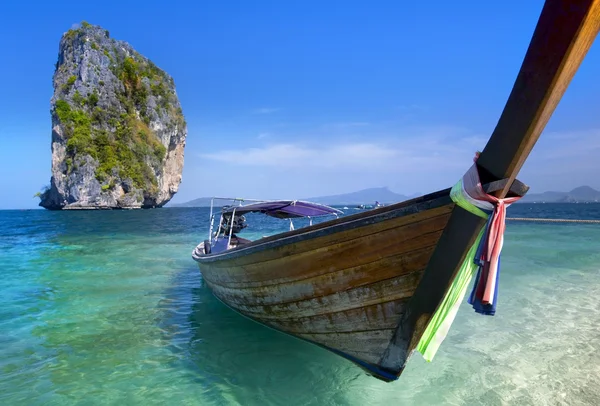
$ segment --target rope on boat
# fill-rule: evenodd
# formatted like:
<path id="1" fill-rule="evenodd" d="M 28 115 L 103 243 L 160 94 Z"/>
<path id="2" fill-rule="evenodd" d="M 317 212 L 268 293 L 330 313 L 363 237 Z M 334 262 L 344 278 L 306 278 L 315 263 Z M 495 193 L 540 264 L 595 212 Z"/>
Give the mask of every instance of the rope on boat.
<path id="1" fill-rule="evenodd" d="M 511 217 L 507 217 L 506 220 L 517 221 L 521 221 L 544 222 L 551 222 L 562 223 L 560 222 L 569 223 L 581 223 L 600 224 L 600 220 L 592 219 L 557 219 L 537 218 L 533 218 Z"/>
<path id="2" fill-rule="evenodd" d="M 471 279 L 476 275 L 476 279 L 468 301 L 478 313 L 486 315 L 495 315 L 498 292 L 498 284 L 500 269 L 500 255 L 503 244 L 503 235 L 505 230 L 506 208 L 511 204 L 517 201 L 521 197 L 512 197 L 500 199 L 485 192 L 480 181 L 478 169 L 476 163 L 479 153 L 477 153 L 473 161 L 475 162 L 465 174 L 453 187 L 450 193 L 451 199 L 459 206 L 475 215 L 487 220 L 485 226 L 481 229 L 475 242 L 470 248 L 465 258 L 444 297 L 429 322 L 416 347 L 427 361 L 431 361 L 447 334 L 465 294 Z"/>
<path id="3" fill-rule="evenodd" d="M 520 197 L 513 197 L 501 199 L 486 193 L 483 189 L 477 167 L 475 163 L 465 174 L 453 187 L 450 193 L 450 197 L 457 205 L 475 215 L 487 220 L 485 225 L 480 231 L 475 242 L 470 248 L 465 258 L 444 297 L 430 320 L 415 349 L 422 354 L 425 360 L 431 361 L 447 334 L 460 306 L 472 278 L 476 275 L 474 284 L 468 300 L 478 314 L 495 315 L 498 292 L 498 283 L 500 271 L 500 254 L 502 249 L 505 220 L 566 223 L 600 223 L 600 220 L 522 218 L 518 217 L 506 218 L 506 208 L 511 204 L 517 201 Z M 478 152 L 474 159 L 476 163 L 479 156 Z"/>

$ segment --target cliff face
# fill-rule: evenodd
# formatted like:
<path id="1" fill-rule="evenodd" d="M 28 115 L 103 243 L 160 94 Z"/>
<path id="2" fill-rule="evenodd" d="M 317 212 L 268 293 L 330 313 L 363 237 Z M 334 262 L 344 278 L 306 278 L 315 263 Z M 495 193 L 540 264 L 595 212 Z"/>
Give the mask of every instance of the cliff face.
<path id="1" fill-rule="evenodd" d="M 83 22 L 80 28 L 66 32 L 61 38 L 58 59 L 53 79 L 54 94 L 51 100 L 52 134 L 52 176 L 49 188 L 41 194 L 40 206 L 50 209 L 160 207 L 169 201 L 178 190 L 182 174 L 187 127 L 176 93 L 173 79 L 126 43 L 111 39 L 107 30 Z"/>

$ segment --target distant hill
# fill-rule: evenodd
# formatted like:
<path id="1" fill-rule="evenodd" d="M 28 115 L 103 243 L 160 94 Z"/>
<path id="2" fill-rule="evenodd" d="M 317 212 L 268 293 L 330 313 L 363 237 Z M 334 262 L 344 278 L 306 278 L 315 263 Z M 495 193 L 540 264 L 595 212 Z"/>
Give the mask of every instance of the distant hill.
<path id="1" fill-rule="evenodd" d="M 528 194 L 518 201 L 524 203 L 535 203 L 533 202 L 542 203 L 577 203 L 600 202 L 600 191 L 594 189 L 588 186 L 580 186 L 568 192 L 549 191 L 537 194 Z"/>
<path id="2" fill-rule="evenodd" d="M 334 195 L 305 198 L 299 199 L 334 206 L 353 206 L 361 204 L 374 204 L 376 200 L 384 204 L 394 203 L 404 201 L 420 195 L 420 194 L 407 196 L 390 191 L 388 187 L 382 187 L 378 188 L 370 188 L 350 193 Z M 548 191 L 543 193 L 533 194 L 528 194 L 518 201 L 518 203 L 563 203 L 576 202 L 580 203 L 589 202 L 600 202 L 600 191 L 594 189 L 588 186 L 580 186 L 568 192 Z M 202 197 L 188 202 L 177 204 L 169 204 L 168 207 L 210 207 L 211 197 Z M 214 203 L 217 207 L 225 202 L 218 201 Z"/>
<path id="3" fill-rule="evenodd" d="M 304 200 L 329 205 L 348 205 L 369 204 L 373 204 L 377 201 L 384 204 L 395 203 L 409 199 L 409 197 L 391 191 L 386 187 L 381 187 L 379 188 L 370 188 L 350 193 L 335 195 L 306 198 L 301 200 Z"/>
<path id="4" fill-rule="evenodd" d="M 212 197 L 202 197 L 187 202 L 181 203 L 170 203 L 167 207 L 210 207 Z M 214 200 L 214 207 L 220 207 L 224 205 L 231 205 L 233 200 Z"/>
<path id="5" fill-rule="evenodd" d="M 371 188 L 345 194 L 307 198 L 299 199 L 312 202 L 330 205 L 338 205 L 342 206 L 346 205 L 373 204 L 377 201 L 383 204 L 395 203 L 409 199 L 412 196 L 407 196 L 395 193 L 391 191 L 385 186 L 380 188 Z M 188 202 L 177 204 L 169 204 L 169 207 L 210 207 L 211 197 L 202 197 Z"/>
<path id="6" fill-rule="evenodd" d="M 210 207 L 211 201 L 211 197 L 202 197 L 183 203 L 177 203 L 179 204 L 173 203 L 169 204 L 168 207 Z"/>

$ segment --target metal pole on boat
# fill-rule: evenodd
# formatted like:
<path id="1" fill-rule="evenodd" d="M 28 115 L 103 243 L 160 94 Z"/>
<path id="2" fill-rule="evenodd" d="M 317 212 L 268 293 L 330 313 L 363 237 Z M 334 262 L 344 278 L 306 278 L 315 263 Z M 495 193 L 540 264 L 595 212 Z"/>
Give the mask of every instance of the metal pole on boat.
<path id="1" fill-rule="evenodd" d="M 238 207 L 234 207 L 231 218 L 230 223 L 229 237 L 228 242 L 228 246 L 230 246 L 231 242 L 232 233 L 233 229 L 233 224 L 235 216 L 235 212 L 237 208 Z"/>
<path id="2" fill-rule="evenodd" d="M 212 243 L 212 235 L 214 222 L 213 209 L 214 198 L 211 199 L 210 214 L 210 218 L 209 216 L 210 222 L 209 233 L 209 237 L 208 239 L 209 243 Z"/>

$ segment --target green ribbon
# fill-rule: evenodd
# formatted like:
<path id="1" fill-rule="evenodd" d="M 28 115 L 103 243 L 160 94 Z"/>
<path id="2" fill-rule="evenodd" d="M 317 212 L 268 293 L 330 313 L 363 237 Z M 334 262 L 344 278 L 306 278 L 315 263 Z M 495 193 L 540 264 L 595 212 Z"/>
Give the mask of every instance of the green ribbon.
<path id="1" fill-rule="evenodd" d="M 469 250 L 451 285 L 442 301 L 436 310 L 422 336 L 416 348 L 423 356 L 426 361 L 431 361 L 447 334 L 454 320 L 467 289 L 472 278 L 475 275 L 478 268 L 474 261 L 475 255 L 481 239 L 485 230 L 484 226 L 480 231 L 475 242 Z M 488 219 L 489 215 L 471 203 L 464 195 L 463 181 L 462 178 L 452 188 L 450 194 L 451 199 L 459 206 L 477 216 Z"/>
<path id="2" fill-rule="evenodd" d="M 430 362 L 433 358 L 439 347 L 445 338 L 453 322 L 471 280 L 477 270 L 477 266 L 474 262 L 474 257 L 485 228 L 482 228 L 475 242 L 466 255 L 465 260 L 461 266 L 448 291 L 432 317 L 416 348 L 423 356 L 425 360 Z"/>
<path id="3" fill-rule="evenodd" d="M 464 190 L 462 177 L 452 188 L 450 194 L 451 199 L 458 205 L 464 209 L 479 217 L 487 219 L 490 216 L 478 207 L 472 204 L 465 196 L 463 192 Z"/>

